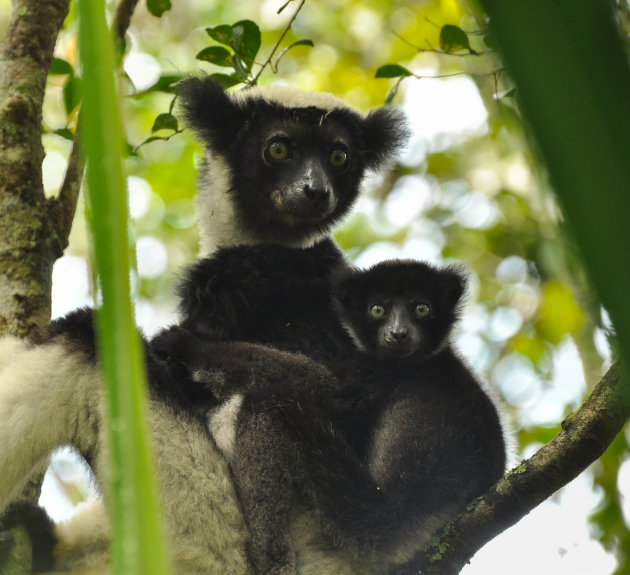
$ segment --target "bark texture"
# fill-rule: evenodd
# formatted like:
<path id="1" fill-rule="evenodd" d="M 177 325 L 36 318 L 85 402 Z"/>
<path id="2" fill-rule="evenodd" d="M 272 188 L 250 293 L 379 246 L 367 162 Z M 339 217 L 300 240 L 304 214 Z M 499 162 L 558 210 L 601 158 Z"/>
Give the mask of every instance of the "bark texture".
<path id="1" fill-rule="evenodd" d="M 14 0 L 8 31 L 0 48 L 0 230 L 0 333 L 9 332 L 22 336 L 49 321 L 52 265 L 65 246 L 61 243 L 54 227 L 50 225 L 42 178 L 42 164 L 44 152 L 41 140 L 42 105 L 47 77 L 56 40 L 69 8 L 69 0 Z"/>

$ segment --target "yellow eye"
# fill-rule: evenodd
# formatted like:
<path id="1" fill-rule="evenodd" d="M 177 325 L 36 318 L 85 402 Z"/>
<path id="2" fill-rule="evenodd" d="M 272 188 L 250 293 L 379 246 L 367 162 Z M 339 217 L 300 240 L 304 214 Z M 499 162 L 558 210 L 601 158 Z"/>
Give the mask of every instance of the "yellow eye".
<path id="1" fill-rule="evenodd" d="M 280 141 L 275 141 L 268 145 L 267 151 L 269 156 L 272 160 L 282 160 L 286 158 L 289 152 L 288 147 L 284 142 Z"/>
<path id="2" fill-rule="evenodd" d="M 336 149 L 331 152 L 329 157 L 329 161 L 332 166 L 336 167 L 340 167 L 346 164 L 347 160 L 347 153 L 340 149 Z"/>
<path id="3" fill-rule="evenodd" d="M 376 305 L 371 306 L 369 312 L 370 310 L 370 315 L 374 318 L 378 319 L 384 317 L 386 313 L 385 307 L 379 304 L 374 304 Z"/>
<path id="4" fill-rule="evenodd" d="M 431 308 L 426 304 L 417 304 L 415 307 L 414 312 L 417 318 L 423 318 L 427 316 L 431 313 Z"/>

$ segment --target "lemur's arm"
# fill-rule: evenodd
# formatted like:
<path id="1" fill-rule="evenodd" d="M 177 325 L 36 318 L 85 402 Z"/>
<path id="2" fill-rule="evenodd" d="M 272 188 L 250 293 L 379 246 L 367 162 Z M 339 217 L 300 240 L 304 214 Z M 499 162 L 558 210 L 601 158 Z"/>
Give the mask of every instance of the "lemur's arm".
<path id="1" fill-rule="evenodd" d="M 237 393 L 246 393 L 251 398 L 261 397 L 265 398 L 278 395 L 288 398 L 303 398 L 307 395 L 322 395 L 337 387 L 337 380 L 326 367 L 302 354 L 282 351 L 261 344 L 233 341 L 210 341 L 202 340 L 190 331 L 179 326 L 171 326 L 154 337 L 150 344 L 151 348 L 158 356 L 176 361 L 187 368 L 193 381 L 201 385 L 219 400 Z M 296 385 L 296 381 L 314 382 L 306 393 L 303 387 Z"/>

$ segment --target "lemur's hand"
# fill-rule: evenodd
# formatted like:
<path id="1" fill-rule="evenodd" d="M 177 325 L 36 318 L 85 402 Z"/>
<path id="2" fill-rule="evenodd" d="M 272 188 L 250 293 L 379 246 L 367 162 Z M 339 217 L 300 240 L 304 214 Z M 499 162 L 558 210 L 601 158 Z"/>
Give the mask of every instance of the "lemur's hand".
<path id="1" fill-rule="evenodd" d="M 173 359 L 187 366 L 196 358 L 199 348 L 202 344 L 202 341 L 190 331 L 179 326 L 172 326 L 161 331 L 151 340 L 150 345 L 152 351 L 157 355 L 163 359 Z"/>

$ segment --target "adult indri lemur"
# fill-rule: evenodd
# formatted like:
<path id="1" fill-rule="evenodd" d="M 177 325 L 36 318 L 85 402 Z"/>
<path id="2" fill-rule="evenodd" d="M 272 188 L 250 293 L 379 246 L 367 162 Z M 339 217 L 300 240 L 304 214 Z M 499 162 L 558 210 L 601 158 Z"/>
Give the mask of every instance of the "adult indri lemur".
<path id="1" fill-rule="evenodd" d="M 183 307 L 185 325 L 200 336 L 259 341 L 286 349 L 322 349 L 326 355 L 339 355 L 352 347 L 329 305 L 328 271 L 344 263 L 343 254 L 329 237 L 331 227 L 346 215 L 357 195 L 362 178 L 368 169 L 376 170 L 399 149 L 407 136 L 403 116 L 392 107 L 382 107 L 364 116 L 332 96 L 284 88 L 254 88 L 229 95 L 208 78 L 191 78 L 182 84 L 180 95 L 188 124 L 201 136 L 207 150 L 199 196 L 199 224 L 206 256 L 222 246 L 234 246 L 194 265 L 186 285 L 192 290 Z M 0 512 L 18 495 L 32 472 L 55 447 L 73 444 L 89 462 L 103 490 L 107 489 L 107 439 L 103 424 L 104 406 L 90 311 L 82 309 L 56 321 L 28 341 L 8 336 L 0 339 Z M 150 391 L 150 425 L 154 439 L 158 479 L 174 574 L 250 573 L 245 547 L 248 536 L 226 462 L 217 450 L 196 405 L 196 398 L 184 384 L 177 367 L 155 355 L 147 344 L 147 357 Z M 300 575 L 356 573 L 352 557 L 318 548 L 315 522 L 307 513 L 297 516 L 291 526 Z M 93 517 L 88 512 L 85 525 L 69 534 L 57 548 L 56 569 L 76 569 L 94 564 L 96 550 L 102 550 L 102 540 L 94 536 Z"/>
<path id="2" fill-rule="evenodd" d="M 209 424 L 233 471 L 237 490 L 252 537 L 249 550 L 256 573 L 287 574 L 296 572 L 289 528 L 291 518 L 301 506 L 315 510 L 325 545 L 351 553 L 387 573 L 388 562 L 401 562 L 407 549 L 417 550 L 439 523 L 502 477 L 506 464 L 506 448 L 500 412 L 483 384 L 453 350 L 451 335 L 467 280 L 456 267 L 440 269 L 415 261 L 388 261 L 364 271 L 347 269 L 334 274 L 332 306 L 358 349 L 346 359 L 316 363 L 301 354 L 288 354 L 256 344 L 208 342 L 177 326 L 164 333 L 159 343 L 190 370 L 194 378 L 207 392 Z M 411 572 L 411 566 L 397 565 L 397 572 Z"/>

